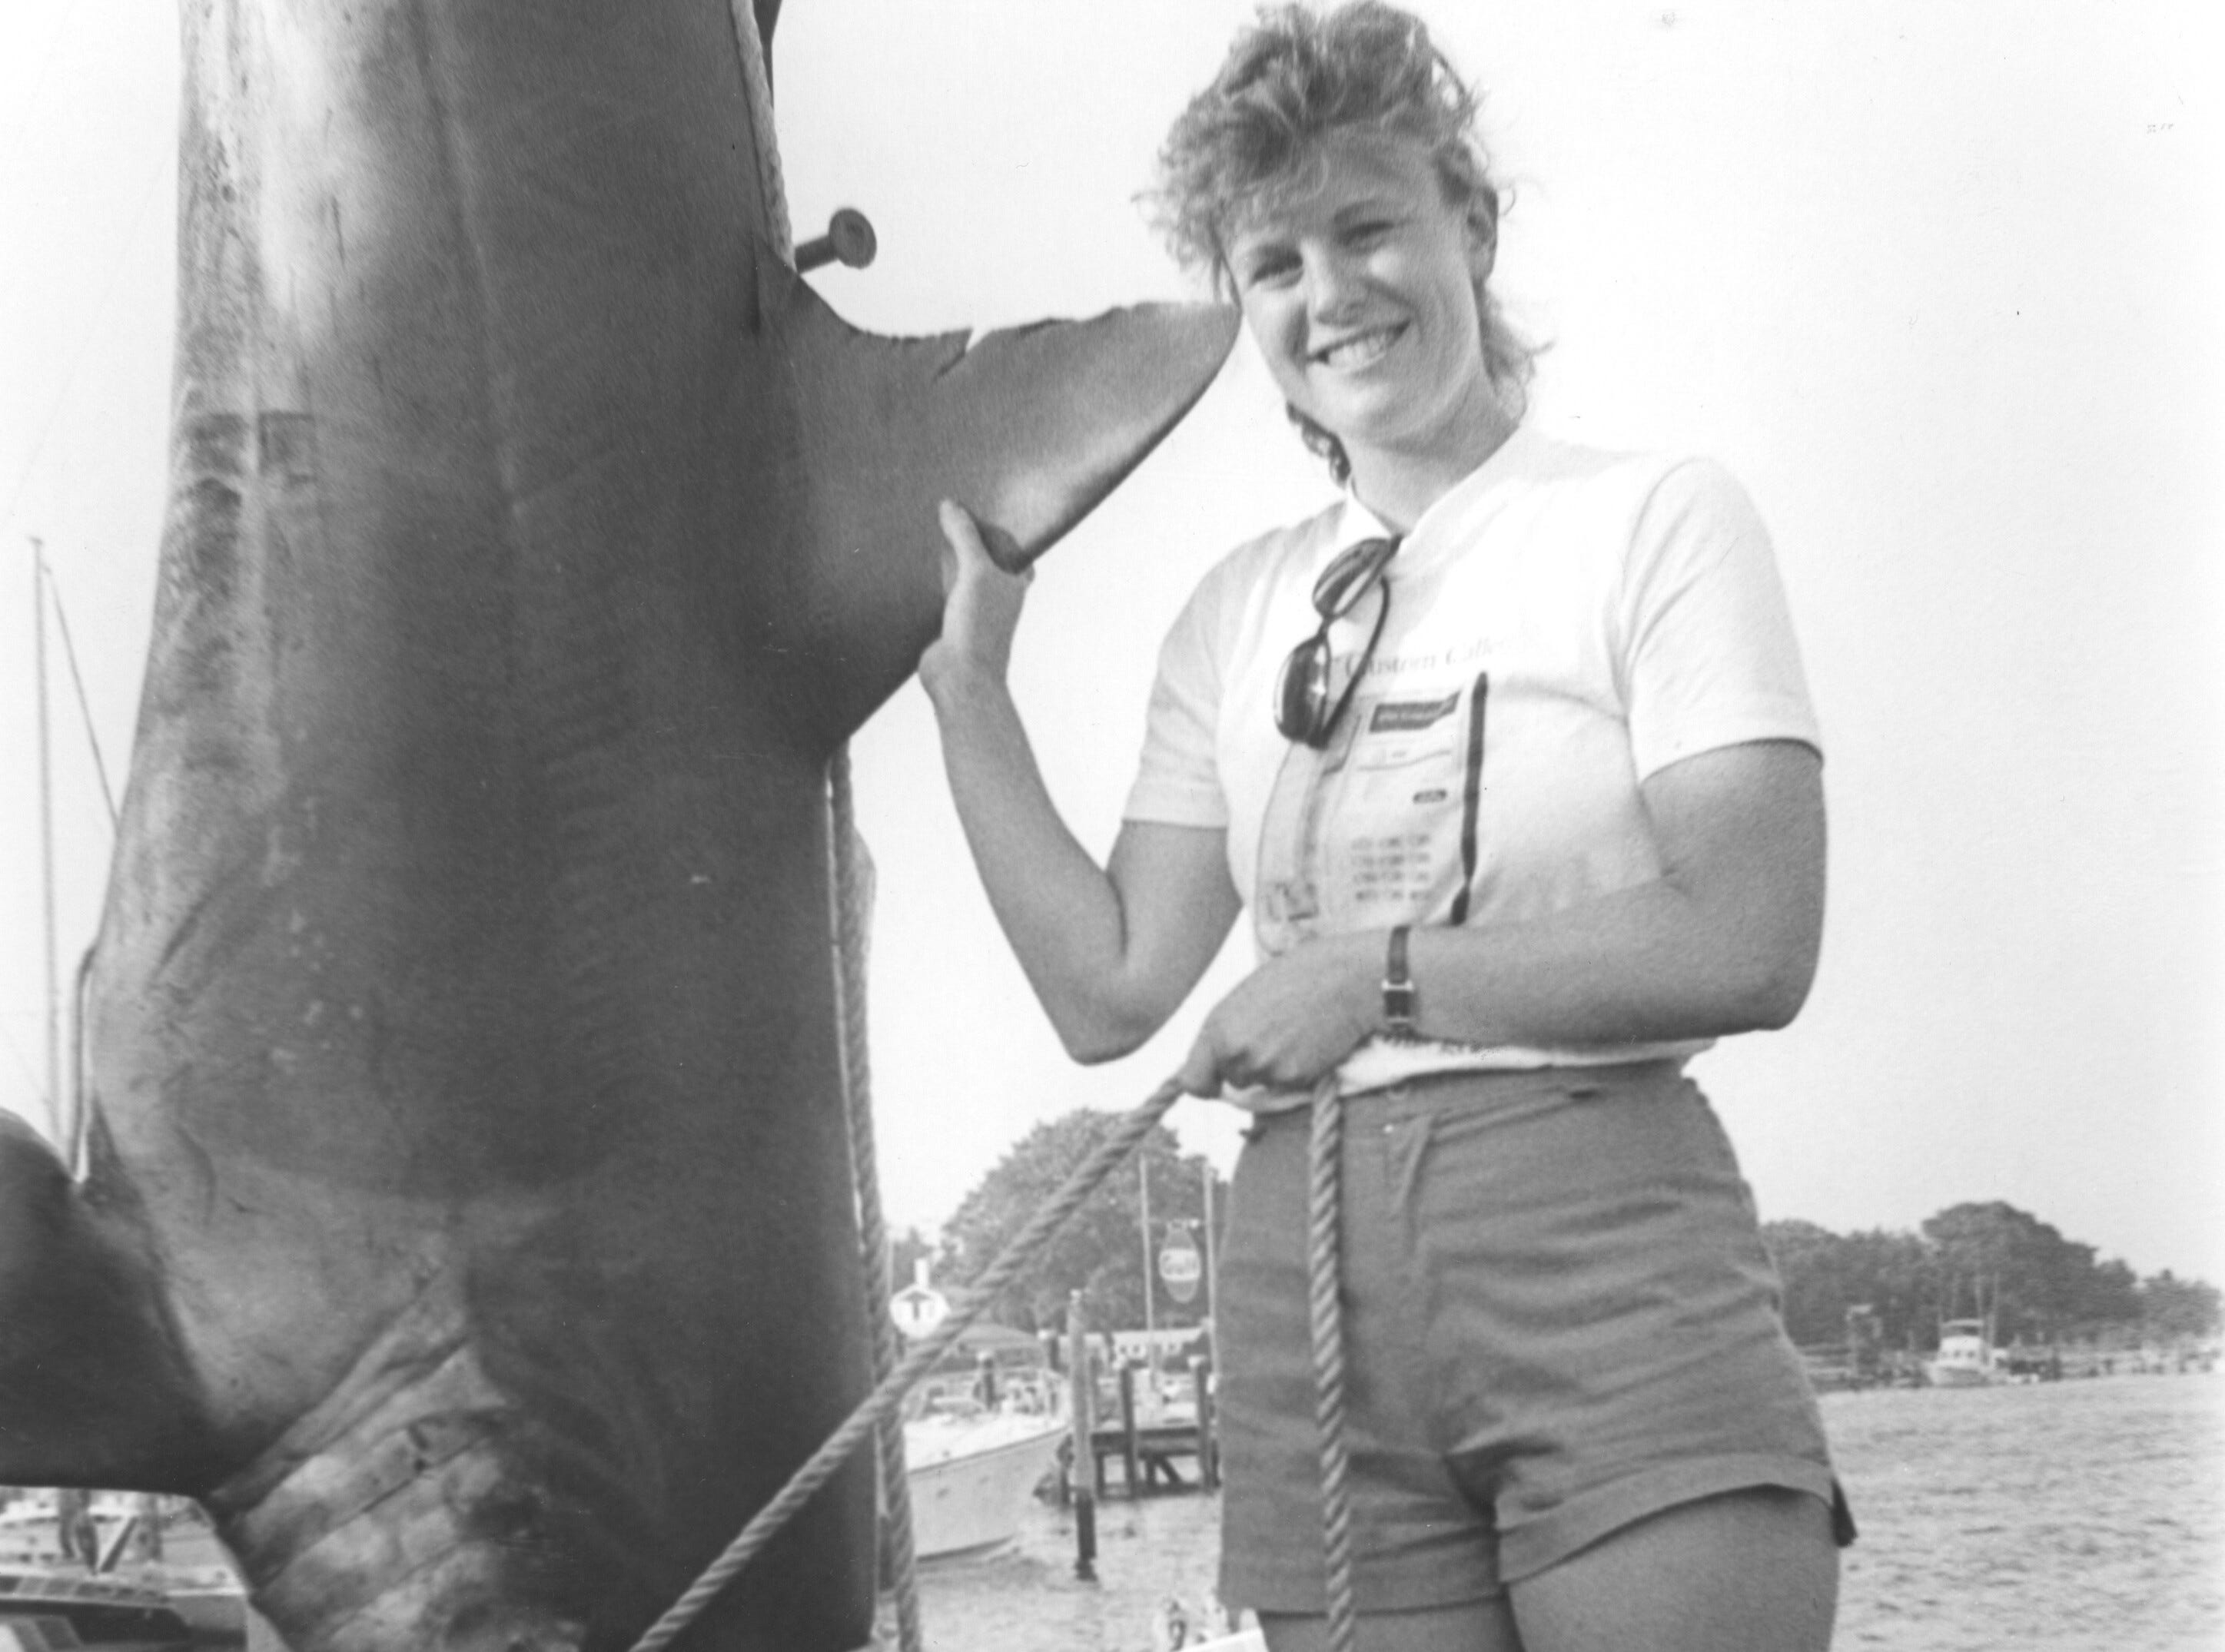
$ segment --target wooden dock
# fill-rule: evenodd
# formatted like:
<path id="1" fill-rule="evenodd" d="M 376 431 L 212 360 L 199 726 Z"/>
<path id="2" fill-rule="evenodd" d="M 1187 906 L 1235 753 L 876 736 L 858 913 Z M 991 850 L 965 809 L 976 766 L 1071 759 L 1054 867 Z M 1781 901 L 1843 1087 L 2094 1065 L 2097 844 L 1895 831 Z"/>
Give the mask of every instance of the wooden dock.
<path id="1" fill-rule="evenodd" d="M 1119 1377 L 1119 1415 L 1090 1430 L 1093 1487 L 1099 1497 L 1108 1494 L 1108 1464 L 1120 1464 L 1122 1492 L 1132 1498 L 1156 1492 L 1218 1489 L 1219 1464 L 1210 1385 L 1202 1369 L 1195 1373 L 1195 1412 L 1147 1421 L 1139 1417 L 1135 1392 L 1136 1370 L 1124 1366 Z M 1182 1459 L 1189 1459 L 1190 1471 L 1187 1477 L 1177 1465 Z"/>

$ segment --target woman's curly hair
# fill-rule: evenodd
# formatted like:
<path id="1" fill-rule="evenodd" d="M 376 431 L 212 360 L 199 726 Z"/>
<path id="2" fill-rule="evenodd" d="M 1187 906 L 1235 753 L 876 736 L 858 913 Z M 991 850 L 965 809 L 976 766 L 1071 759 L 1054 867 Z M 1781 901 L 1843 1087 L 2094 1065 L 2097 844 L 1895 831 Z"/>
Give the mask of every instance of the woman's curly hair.
<path id="1" fill-rule="evenodd" d="M 1268 6 L 1237 37 L 1214 80 L 1182 111 L 1160 150 L 1156 186 L 1146 197 L 1178 262 L 1207 271 L 1223 295 L 1234 296 L 1225 251 L 1227 234 L 1240 216 L 1315 180 L 1323 164 L 1322 141 L 1333 134 L 1370 134 L 1417 143 L 1427 152 L 1447 197 L 1486 237 L 1495 236 L 1500 197 L 1474 127 L 1480 104 L 1418 19 L 1380 0 L 1350 0 L 1323 12 L 1290 3 Z M 1477 288 L 1486 367 L 1492 383 L 1518 406 L 1535 351 L 1508 326 L 1495 299 L 1480 280 Z M 1327 459 L 1340 484 L 1348 478 L 1349 465 L 1334 437 L 1291 409 L 1308 446 Z"/>

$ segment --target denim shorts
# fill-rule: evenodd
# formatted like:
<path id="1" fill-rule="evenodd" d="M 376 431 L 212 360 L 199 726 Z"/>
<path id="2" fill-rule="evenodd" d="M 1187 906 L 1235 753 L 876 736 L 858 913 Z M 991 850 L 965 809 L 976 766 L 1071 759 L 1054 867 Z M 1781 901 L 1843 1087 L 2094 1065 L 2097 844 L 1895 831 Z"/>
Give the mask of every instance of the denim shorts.
<path id="1" fill-rule="evenodd" d="M 1342 1173 L 1344 1325 L 1357 1603 L 1362 1611 L 1410 1610 L 1487 1598 L 1632 1522 L 1682 1503 L 1747 1488 L 1789 1488 L 1830 1503 L 1840 1541 L 1852 1538 L 1812 1394 L 1779 1320 L 1778 1280 L 1759 1238 L 1752 1199 L 1712 1109 L 1673 1062 L 1613 1067 L 1447 1074 L 1347 1099 Z M 1303 1109 L 1257 1119 L 1235 1173 L 1219 1276 L 1220 1415 L 1226 1477 L 1220 1592 L 1229 1606 L 1303 1614 L 1325 1610 L 1306 1254 L 1309 1114 Z"/>

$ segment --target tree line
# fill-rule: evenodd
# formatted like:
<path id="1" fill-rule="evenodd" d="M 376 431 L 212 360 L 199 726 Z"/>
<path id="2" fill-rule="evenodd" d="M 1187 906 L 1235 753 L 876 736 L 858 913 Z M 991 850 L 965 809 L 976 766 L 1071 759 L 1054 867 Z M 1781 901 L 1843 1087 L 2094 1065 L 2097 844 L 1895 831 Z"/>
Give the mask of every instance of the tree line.
<path id="1" fill-rule="evenodd" d="M 1988 1318 L 1996 1342 L 2047 1345 L 2073 1341 L 2175 1345 L 2216 1336 L 2225 1319 L 2217 1287 L 2165 1271 L 2145 1279 L 2025 1211 L 1996 1201 L 1954 1205 L 1923 1222 L 1917 1232 L 1871 1230 L 1841 1235 L 1799 1219 L 1770 1222 L 1761 1231 L 1782 1281 L 1785 1325 L 1795 1344 L 1820 1347 L 1848 1341 L 1850 1310 L 1866 1310 L 1866 1335 L 1886 1349 L 1930 1351 L 1944 1319 Z M 990 1318 L 1029 1331 L 1064 1330 L 1069 1293 L 1081 1292 L 1088 1323 L 1096 1330 L 1138 1328 L 1144 1324 L 1144 1268 L 1176 1225 L 1185 1225 L 1201 1249 L 1207 1189 L 1212 1188 L 1215 1224 L 1226 1211 L 1225 1187 L 1202 1155 L 1182 1154 L 1173 1135 L 1157 1127 L 1131 1161 L 1103 1182 L 1067 1227 L 990 1310 Z M 1035 1127 L 986 1174 L 942 1229 L 933 1273 L 940 1284 L 962 1288 L 976 1278 L 1119 1122 L 1117 1115 L 1083 1108 Z M 1153 1317 L 1162 1326 L 1196 1324 L 1208 1310 L 1202 1290 L 1182 1303 L 1154 1281 Z M 894 1259 L 898 1283 L 910 1280 L 912 1258 L 931 1250 L 916 1233 L 899 1241 Z M 1139 1222 L 1147 1184 L 1151 1230 L 1148 1244 Z"/>
<path id="2" fill-rule="evenodd" d="M 1846 1341 L 1850 1310 L 1865 1309 L 1874 1317 L 1876 1339 L 1886 1348 L 1924 1351 L 1935 1345 L 1939 1322 L 1954 1318 L 1987 1319 L 1996 1343 L 2043 1345 L 2076 1341 L 2174 1345 L 2215 1336 L 2221 1326 L 2221 1294 L 2216 1287 L 2164 1271 L 2142 1280 L 2122 1260 L 2100 1258 L 2095 1246 L 2067 1238 L 2054 1226 L 2004 1201 L 1953 1205 L 1924 1220 L 1917 1232 L 1872 1230 L 1841 1235 L 1799 1219 L 1767 1223 L 1762 1231 L 1783 1283 L 1784 1320 L 1793 1342 L 1808 1347 Z"/>

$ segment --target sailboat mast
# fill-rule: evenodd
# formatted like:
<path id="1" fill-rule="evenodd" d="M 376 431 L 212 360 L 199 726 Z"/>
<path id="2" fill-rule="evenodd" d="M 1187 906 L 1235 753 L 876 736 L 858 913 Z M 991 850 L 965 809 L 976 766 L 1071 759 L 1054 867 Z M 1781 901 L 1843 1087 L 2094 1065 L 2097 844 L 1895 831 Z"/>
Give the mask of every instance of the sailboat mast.
<path id="1" fill-rule="evenodd" d="M 30 538 L 34 564 L 35 649 L 47 1010 L 46 1024 L 46 1100 L 51 1139 L 62 1146 L 64 1125 L 60 1080 L 60 1003 L 55 890 L 55 863 L 46 636 L 47 574 L 41 540 Z"/>

